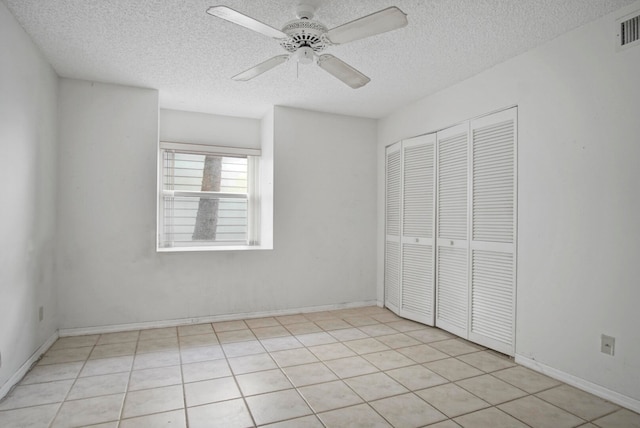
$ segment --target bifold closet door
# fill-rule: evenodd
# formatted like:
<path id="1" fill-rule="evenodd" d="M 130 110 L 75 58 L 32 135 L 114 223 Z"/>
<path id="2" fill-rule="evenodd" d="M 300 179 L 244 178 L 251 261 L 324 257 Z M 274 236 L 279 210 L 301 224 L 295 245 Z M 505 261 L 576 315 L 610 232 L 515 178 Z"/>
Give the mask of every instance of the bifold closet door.
<path id="1" fill-rule="evenodd" d="M 401 233 L 400 316 L 429 325 L 434 325 L 434 299 L 435 293 L 434 282 L 435 250 L 434 246 L 435 240 L 435 134 L 429 134 L 402 141 L 402 176 Z"/>
<path id="2" fill-rule="evenodd" d="M 400 295 L 401 247 L 400 249 L 401 217 L 402 177 L 402 162 L 401 143 L 399 142 L 386 148 L 385 159 L 385 243 L 384 266 L 384 294 L 385 306 L 396 313 L 399 313 Z"/>
<path id="3" fill-rule="evenodd" d="M 471 160 L 472 168 L 471 181 L 472 193 L 471 240 L 470 244 L 471 254 L 470 266 L 471 272 L 469 339 L 509 355 L 514 355 L 515 322 L 516 240 L 516 186 L 517 110 L 513 108 L 471 121 Z"/>
<path id="4" fill-rule="evenodd" d="M 468 237 L 468 175 L 469 125 L 465 123 L 437 133 L 437 224 L 436 303 L 436 325 L 463 338 L 468 338 L 468 304 L 469 300 L 468 255 L 469 242 Z"/>

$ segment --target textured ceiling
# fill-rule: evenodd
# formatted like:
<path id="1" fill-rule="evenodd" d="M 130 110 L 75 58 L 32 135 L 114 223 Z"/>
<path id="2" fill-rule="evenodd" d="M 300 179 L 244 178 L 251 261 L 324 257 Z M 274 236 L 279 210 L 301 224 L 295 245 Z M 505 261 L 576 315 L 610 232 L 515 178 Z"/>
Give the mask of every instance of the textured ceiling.
<path id="1" fill-rule="evenodd" d="M 259 118 L 272 105 L 282 105 L 379 119 L 412 101 L 433 93 L 537 46 L 561 34 L 633 2 L 626 0 L 310 0 L 320 6 L 314 18 L 331 28 L 395 4 L 408 15 L 409 25 L 398 30 L 347 44 L 330 47 L 328 51 L 369 76 L 372 82 L 360 89 L 351 89 L 315 65 L 297 67 L 295 61 L 290 61 L 248 82 L 234 82 L 230 77 L 273 56 L 285 53 L 276 41 L 206 14 L 208 6 L 224 4 L 277 28 L 294 19 L 296 0 L 2 0 L 42 50 L 60 76 L 159 89 L 161 107 L 166 108 Z"/>

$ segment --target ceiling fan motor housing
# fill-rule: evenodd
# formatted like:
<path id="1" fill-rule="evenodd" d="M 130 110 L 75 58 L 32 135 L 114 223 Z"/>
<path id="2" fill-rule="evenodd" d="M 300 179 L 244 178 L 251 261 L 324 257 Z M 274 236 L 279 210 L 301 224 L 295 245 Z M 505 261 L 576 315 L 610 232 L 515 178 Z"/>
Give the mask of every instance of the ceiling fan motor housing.
<path id="1" fill-rule="evenodd" d="M 324 35 L 328 30 L 322 23 L 308 19 L 298 19 L 289 22 L 281 29 L 288 37 L 280 42 L 282 47 L 289 52 L 295 52 L 301 47 L 308 47 L 317 53 L 322 52 L 329 44 Z"/>

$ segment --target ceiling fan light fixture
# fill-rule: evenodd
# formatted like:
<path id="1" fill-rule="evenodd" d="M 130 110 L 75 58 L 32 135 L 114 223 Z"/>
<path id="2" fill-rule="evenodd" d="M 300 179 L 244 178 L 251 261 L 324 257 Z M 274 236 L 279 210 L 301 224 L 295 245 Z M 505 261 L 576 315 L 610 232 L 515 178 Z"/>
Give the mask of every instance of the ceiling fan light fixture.
<path id="1" fill-rule="evenodd" d="M 303 64 L 310 64 L 314 62 L 315 55 L 313 49 L 307 46 L 299 47 L 295 54 L 297 59 L 298 63 Z"/>

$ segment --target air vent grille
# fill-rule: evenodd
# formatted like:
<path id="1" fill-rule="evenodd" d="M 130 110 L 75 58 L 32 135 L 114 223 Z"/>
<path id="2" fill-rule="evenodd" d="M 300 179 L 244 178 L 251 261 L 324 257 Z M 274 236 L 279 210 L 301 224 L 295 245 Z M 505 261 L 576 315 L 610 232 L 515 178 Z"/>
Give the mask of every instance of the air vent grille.
<path id="1" fill-rule="evenodd" d="M 636 12 L 633 17 L 629 18 L 626 17 L 619 21 L 618 22 L 619 25 L 618 30 L 618 48 L 625 48 L 636 44 L 640 44 L 640 12 Z"/>

